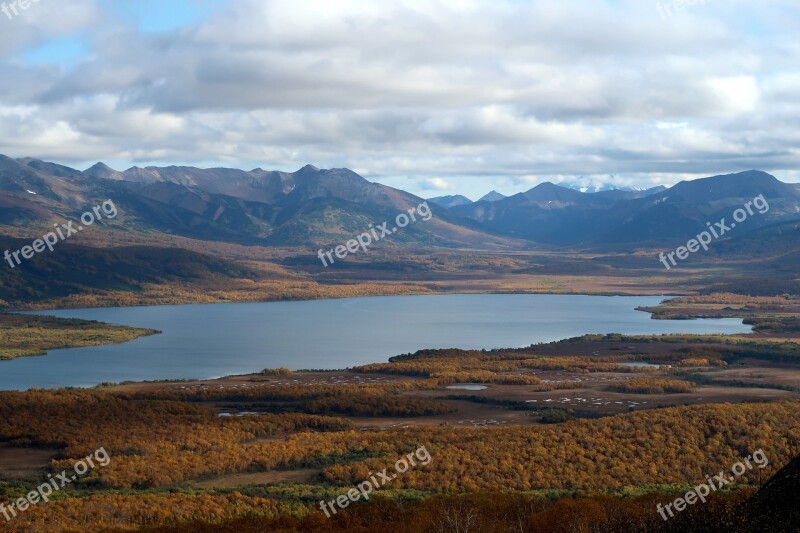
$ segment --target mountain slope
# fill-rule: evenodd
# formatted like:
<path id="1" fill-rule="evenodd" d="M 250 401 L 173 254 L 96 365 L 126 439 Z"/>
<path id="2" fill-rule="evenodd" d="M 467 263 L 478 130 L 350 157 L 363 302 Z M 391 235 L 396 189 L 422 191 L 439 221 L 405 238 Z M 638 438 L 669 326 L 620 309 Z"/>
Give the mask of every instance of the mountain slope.
<path id="1" fill-rule="evenodd" d="M 258 274 L 243 266 L 230 261 L 182 249 L 149 247 L 122 247 L 105 249 L 61 243 L 57 253 L 38 254 L 12 270 L 4 263 L 0 276 L 0 307 L 10 302 L 15 305 L 59 298 L 77 294 L 96 294 L 100 291 L 120 291 L 140 293 L 147 284 L 161 284 L 169 288 L 176 282 L 216 279 L 223 283 L 230 279 L 255 278 Z M 19 250 L 31 240 L 0 238 L 0 250 Z"/>
<path id="2" fill-rule="evenodd" d="M 724 218 L 728 224 L 732 222 L 733 212 L 762 194 L 769 205 L 769 211 L 761 213 L 754 209 L 754 215 L 748 215 L 747 221 L 735 229 L 737 234 L 749 232 L 773 223 L 800 218 L 797 206 L 800 202 L 800 195 L 795 187 L 781 182 L 769 174 L 757 170 L 728 175 L 724 175 L 682 182 L 661 193 L 622 204 L 611 215 L 616 221 L 612 232 L 594 236 L 595 243 L 643 243 L 661 241 L 672 243 L 686 240 L 707 229 L 706 222 L 715 223 Z"/>
<path id="3" fill-rule="evenodd" d="M 136 167 L 120 172 L 99 162 L 84 172 L 37 160 L 1 158 L 0 163 L 0 223 L 19 225 L 38 218 L 59 220 L 80 215 L 89 206 L 106 199 L 112 199 L 126 219 L 126 227 L 131 231 L 148 233 L 153 231 L 199 239 L 234 243 L 288 246 L 337 245 L 386 221 L 393 223 L 398 214 L 407 213 L 424 202 L 421 198 L 381 184 L 370 182 L 349 169 L 321 169 L 308 165 L 293 173 L 261 170 L 243 171 L 235 169 L 199 169 L 192 167 Z M 478 224 L 438 208 L 430 221 L 416 223 L 397 233 L 387 244 L 419 244 L 449 247 L 508 247 L 509 239 L 488 232 Z"/>
<path id="4" fill-rule="evenodd" d="M 456 214 L 476 221 L 500 233 L 543 243 L 561 245 L 575 244 L 584 238 L 586 227 L 591 225 L 590 214 L 609 208 L 609 202 L 590 194 L 586 194 L 549 183 L 543 183 L 526 192 L 493 202 L 479 202 L 466 206 L 457 207 L 452 210 Z"/>
<path id="5" fill-rule="evenodd" d="M 123 214 L 126 230 L 145 234 L 162 233 L 206 240 L 244 244 L 321 247 L 340 244 L 384 221 L 392 223 L 397 215 L 418 207 L 424 200 L 412 194 L 367 180 L 349 169 L 319 169 L 309 164 L 295 172 L 215 168 L 203 169 L 183 166 L 132 168 L 119 172 L 99 162 L 85 171 L 33 159 L 13 159 L 0 155 L 0 223 L 15 227 L 74 218 L 97 202 L 112 198 Z M 756 170 L 683 182 L 669 189 L 620 190 L 586 193 L 545 182 L 523 193 L 507 197 L 492 193 L 475 203 L 460 195 L 430 199 L 434 215 L 430 221 L 413 224 L 386 240 L 386 245 L 418 245 L 457 248 L 525 248 L 521 239 L 547 245 L 596 249 L 632 250 L 642 247 L 669 247 L 683 243 L 706 229 L 706 222 L 731 221 L 732 213 L 761 194 L 769 204 L 769 210 L 749 216 L 746 224 L 736 228 L 737 236 L 777 223 L 800 220 L 800 186 L 783 183 L 766 173 Z"/>
<path id="6" fill-rule="evenodd" d="M 741 234 L 778 222 L 800 219 L 800 196 L 796 185 L 783 183 L 767 173 L 754 170 L 740 173 L 682 182 L 669 189 L 656 188 L 646 191 L 609 191 L 594 193 L 584 193 L 549 183 L 544 183 L 528 191 L 491 203 L 481 201 L 452 209 L 457 215 L 474 220 L 499 233 L 553 245 L 601 248 L 630 249 L 640 246 L 669 245 L 684 242 L 706 229 L 706 222 L 731 221 L 733 212 L 763 193 L 770 209 L 764 213 L 754 212 L 737 232 Z"/>
<path id="7" fill-rule="evenodd" d="M 749 530 L 756 532 L 795 532 L 800 530 L 800 456 L 793 459 L 765 483 L 763 487 L 748 501 L 743 510 L 749 524 Z"/>

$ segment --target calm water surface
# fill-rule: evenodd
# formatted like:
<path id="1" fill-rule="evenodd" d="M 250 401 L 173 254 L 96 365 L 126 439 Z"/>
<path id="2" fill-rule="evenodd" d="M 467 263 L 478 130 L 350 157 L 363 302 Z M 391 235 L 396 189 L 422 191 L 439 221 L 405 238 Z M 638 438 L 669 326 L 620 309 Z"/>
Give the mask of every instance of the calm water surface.
<path id="1" fill-rule="evenodd" d="M 487 389 L 487 386 L 478 384 L 466 384 L 464 385 L 457 385 L 447 386 L 446 389 L 455 390 L 478 391 Z"/>
<path id="2" fill-rule="evenodd" d="M 661 367 L 661 365 L 642 362 L 623 362 L 621 363 L 617 363 L 623 366 L 635 367 L 644 368 L 655 368 L 657 369 Z"/>
<path id="3" fill-rule="evenodd" d="M 0 390 L 75 386 L 82 387 L 111 382 L 191 378 L 204 379 L 277 367 L 338 369 L 373 362 L 387 361 L 388 357 L 425 348 L 459 348 L 470 349 L 519 347 L 592 333 L 654 334 L 659 333 L 743 333 L 751 330 L 736 319 L 716 319 L 685 321 L 651 320 L 649 314 L 635 311 L 634 307 L 656 305 L 662 297 L 612 297 L 561 295 L 445 295 L 380 297 L 292 302 L 115 308 L 50 311 L 35 313 L 94 320 L 161 330 L 161 334 L 118 345 L 51 351 L 47 356 L 22 358 L 0 363 Z"/>

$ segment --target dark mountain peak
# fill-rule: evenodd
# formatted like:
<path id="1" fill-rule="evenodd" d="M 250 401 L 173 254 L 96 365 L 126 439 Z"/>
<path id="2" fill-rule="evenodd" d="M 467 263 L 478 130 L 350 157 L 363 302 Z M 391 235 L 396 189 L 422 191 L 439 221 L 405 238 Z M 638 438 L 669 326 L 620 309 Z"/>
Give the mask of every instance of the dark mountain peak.
<path id="1" fill-rule="evenodd" d="M 552 182 L 546 181 L 535 186 L 530 190 L 538 190 L 542 191 L 547 190 L 555 190 L 560 188 L 567 189 Z"/>
<path id="2" fill-rule="evenodd" d="M 318 171 L 325 174 L 343 175 L 352 176 L 356 176 L 362 179 L 365 179 L 357 173 L 352 170 L 348 168 L 335 168 L 331 169 L 323 169 Z"/>
<path id="3" fill-rule="evenodd" d="M 766 172 L 758 170 L 750 170 L 742 172 L 724 175 L 715 176 L 698 180 L 709 183 L 719 182 L 729 184 L 772 185 L 781 183 L 777 178 Z"/>
<path id="4" fill-rule="evenodd" d="M 0 191 L 19 193 L 27 193 L 40 194 L 50 190 L 50 187 L 45 179 L 31 167 L 19 161 L 0 154 Z"/>
<path id="5" fill-rule="evenodd" d="M 23 168 L 16 160 L 1 154 L 0 155 L 0 185 L 2 186 L 2 190 L 11 191 L 19 191 L 20 189 L 17 178 Z"/>
<path id="6" fill-rule="evenodd" d="M 523 194 L 528 200 L 536 202 L 568 202 L 573 203 L 581 201 L 585 196 L 580 192 L 560 186 L 551 182 L 544 182 L 531 189 Z"/>
<path id="7" fill-rule="evenodd" d="M 357 201 L 364 201 L 373 194 L 378 185 L 370 182 L 358 174 L 346 168 L 332 169 L 319 169 L 311 164 L 292 174 L 293 186 L 290 196 L 296 201 L 305 201 L 320 197 L 334 197 Z"/>
<path id="8" fill-rule="evenodd" d="M 430 197 L 429 201 L 437 205 L 448 209 L 459 206 L 473 204 L 472 200 L 462 195 L 448 195 L 446 196 L 431 198 Z"/>
<path id="9" fill-rule="evenodd" d="M 688 181 L 680 182 L 669 190 L 671 196 L 687 200 L 716 201 L 722 198 L 752 198 L 762 194 L 768 197 L 797 196 L 797 192 L 795 188 L 781 182 L 773 176 L 765 172 L 757 170 L 751 170 L 743 172 L 724 175 L 720 175 Z"/>
<path id="10" fill-rule="evenodd" d="M 502 200 L 508 197 L 494 190 L 491 191 L 477 201 L 493 202 Z"/>
<path id="11" fill-rule="evenodd" d="M 527 193 L 535 192 L 540 194 L 544 193 L 551 194 L 567 194 L 571 196 L 575 195 L 579 192 L 548 181 L 539 184 L 532 188 Z"/>
<path id="12" fill-rule="evenodd" d="M 78 170 L 66 166 L 35 159 L 28 158 L 23 161 L 25 165 L 36 170 L 47 173 L 53 176 L 61 178 L 70 178 L 74 179 L 83 177 L 83 173 Z"/>
<path id="13" fill-rule="evenodd" d="M 121 179 L 120 172 L 113 169 L 104 163 L 99 162 L 82 172 L 89 177 L 99 179 Z"/>
<path id="14" fill-rule="evenodd" d="M 2 154 L 0 154 L 0 165 L 5 166 L 20 166 L 19 162 L 16 160 Z"/>
<path id="15" fill-rule="evenodd" d="M 320 168 L 317 167 L 311 164 L 307 164 L 296 172 L 294 173 L 297 174 L 316 174 L 320 172 Z"/>
<path id="16" fill-rule="evenodd" d="M 116 171 L 104 163 L 102 162 L 97 162 L 97 163 L 88 169 L 87 168 L 86 172 L 94 170 L 95 171 L 107 171 L 116 172 Z"/>
<path id="17" fill-rule="evenodd" d="M 748 176 L 761 176 L 772 180 L 779 181 L 775 177 L 768 173 L 764 171 L 756 169 L 750 169 L 752 170 L 743 171 L 739 173 L 730 174 L 729 176 L 737 176 L 741 175 Z"/>

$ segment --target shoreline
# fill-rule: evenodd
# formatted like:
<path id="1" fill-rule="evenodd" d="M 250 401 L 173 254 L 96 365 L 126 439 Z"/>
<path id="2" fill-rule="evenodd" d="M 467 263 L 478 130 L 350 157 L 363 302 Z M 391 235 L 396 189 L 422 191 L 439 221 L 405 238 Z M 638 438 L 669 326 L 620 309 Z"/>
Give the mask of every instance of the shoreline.
<path id="1" fill-rule="evenodd" d="M 574 292 L 552 291 L 516 291 L 484 290 L 462 291 L 411 291 L 407 293 L 395 294 L 389 293 L 346 296 L 336 296 L 285 298 L 281 298 L 258 300 L 232 300 L 209 302 L 198 301 L 194 302 L 168 303 L 136 303 L 128 305 L 112 304 L 86 307 L 76 306 L 61 306 L 53 307 L 25 306 L 11 307 L 0 309 L 0 315 L 36 313 L 50 311 L 86 310 L 118 308 L 160 307 L 177 306 L 234 304 L 248 304 L 294 302 L 327 301 L 362 298 L 460 295 L 547 295 L 570 296 L 623 297 L 660 297 L 672 299 L 687 296 L 687 294 L 655 294 L 607 291 L 597 292 Z M 638 310 L 654 314 L 653 308 L 636 308 Z"/>
<path id="2" fill-rule="evenodd" d="M 616 331 L 628 331 L 632 334 L 651 336 L 678 335 L 701 336 L 715 335 L 724 336 L 739 335 L 737 336 L 753 335 L 752 327 L 747 331 L 725 333 L 729 329 L 718 329 L 723 333 L 704 333 L 701 326 L 694 326 L 691 330 L 698 330 L 696 333 L 688 332 L 679 329 L 673 333 L 669 333 L 670 326 L 661 327 L 656 325 L 652 326 L 657 330 L 651 333 L 646 333 L 648 326 L 640 319 L 635 320 L 631 319 L 633 324 L 634 322 L 640 325 L 632 329 L 625 329 L 624 325 L 616 324 L 607 324 L 609 330 L 605 333 L 613 333 Z M 491 343 L 484 348 L 490 352 L 492 351 L 513 350 L 522 349 L 529 346 L 542 343 L 546 344 L 562 342 L 569 339 L 589 333 L 593 331 L 588 324 L 587 327 L 578 331 L 570 331 L 569 328 L 564 333 L 564 337 L 550 340 L 546 335 L 538 335 L 540 342 L 536 342 L 536 337 L 529 337 L 523 342 L 513 348 L 507 347 L 515 341 L 505 337 L 498 339 L 496 343 Z M 145 378 L 144 381 L 167 382 L 175 382 L 205 380 L 224 377 L 228 377 L 232 375 L 250 375 L 251 365 L 245 365 L 244 368 L 235 369 L 236 365 L 232 365 L 234 366 L 233 372 L 226 372 L 224 368 L 220 368 L 221 372 L 207 375 L 203 374 L 199 374 L 195 375 L 187 374 L 172 376 L 162 374 L 160 375 L 156 374 L 149 378 Z M 547 296 L 560 297 L 567 296 L 605 298 L 603 299 L 616 298 L 624 299 L 637 298 L 649 298 L 662 300 L 671 297 L 671 295 L 661 295 L 657 296 L 647 295 L 640 296 L 622 295 L 599 295 L 585 294 L 581 295 L 573 294 L 538 294 L 516 293 L 503 293 L 499 296 Z M 87 381 L 82 384 L 69 384 L 53 385 L 52 388 L 56 389 L 72 386 L 89 389 L 103 383 L 134 382 L 140 382 L 139 379 L 133 376 L 129 379 L 126 379 L 120 374 L 121 380 L 117 380 L 112 377 L 100 376 L 95 380 Z M 336 367 L 326 368 L 323 370 L 333 372 L 345 370 L 353 364 L 366 364 L 383 361 L 379 357 L 367 360 L 359 360 L 355 363 L 351 361 L 342 360 Z M 471 295 L 480 296 L 485 293 L 442 293 L 440 294 L 410 295 L 398 295 L 382 296 L 382 298 L 419 298 L 419 296 L 469 296 Z M 22 317 L 54 317 L 54 315 L 47 315 L 48 312 L 59 311 L 57 310 L 37 310 L 39 311 L 26 312 L 16 315 Z M 642 309 L 636 307 L 636 303 L 623 301 L 617 304 L 611 304 L 613 308 L 621 305 L 630 311 L 641 311 Z M 413 350 L 424 350 L 433 346 L 446 349 L 441 341 L 434 341 L 432 343 L 418 346 Z M 157 323 L 138 322 L 142 326 L 154 331 L 159 325 Z M 92 319 L 105 325 L 103 316 L 95 316 L 91 315 L 84 315 L 84 318 Z M 401 347 L 397 349 L 401 351 L 395 351 L 387 352 L 386 357 L 392 357 L 404 352 Z M 63 349 L 68 349 L 83 346 L 79 345 L 65 348 L 60 347 L 51 347 L 49 351 L 52 352 Z M 288 366 L 283 362 L 275 359 L 274 363 L 265 363 L 268 365 L 274 364 L 278 366 Z M 349 297 L 349 300 L 359 300 L 363 298 L 375 298 L 372 296 Z M 305 300 L 310 302 L 320 300 L 327 300 L 332 302 L 336 300 L 342 300 L 342 298 L 330 299 L 325 299 Z M 82 310 L 96 311 L 100 311 L 107 308 L 85 308 Z M 142 306 L 126 306 L 117 308 L 123 310 L 133 307 L 144 307 Z M 113 345 L 127 342 L 124 340 L 119 343 L 110 342 L 101 344 Z M 275 303 L 273 302 L 246 302 L 254 305 L 264 303 Z M 303 366 L 302 368 L 308 368 L 317 369 L 318 367 L 313 364 L 309 366 Z M 55 318 L 55 320 L 73 320 L 66 316 L 65 318 Z M 61 311 L 79 311 L 79 309 L 67 309 Z M 251 313 L 245 309 L 242 311 L 245 315 Z M 166 306 L 152 306 L 155 309 L 162 308 Z M 131 322 L 137 323 L 132 317 L 128 317 Z M 126 320 L 122 317 L 118 317 L 116 321 Z M 573 301 L 572 305 L 582 305 Z M 643 333 L 633 333 L 636 331 L 646 331 Z M 382 304 L 391 306 L 390 302 Z M 212 305 L 210 304 L 194 304 L 197 305 Z M 298 303 L 301 301 L 292 301 L 292 303 Z M 140 337 L 136 337 L 128 340 L 133 340 Z M 21 389 L 7 389 L 10 390 L 23 390 Z M 41 386 L 44 388 L 51 388 L 47 386 Z M 463 347 L 459 349 L 471 349 Z M 13 387 L 13 383 L 8 384 Z"/>

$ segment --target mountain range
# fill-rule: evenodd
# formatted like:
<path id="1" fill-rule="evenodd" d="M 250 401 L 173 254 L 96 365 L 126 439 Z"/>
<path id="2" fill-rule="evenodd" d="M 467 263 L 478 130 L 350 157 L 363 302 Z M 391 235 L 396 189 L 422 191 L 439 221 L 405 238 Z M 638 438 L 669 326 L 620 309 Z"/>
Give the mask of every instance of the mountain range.
<path id="1" fill-rule="evenodd" d="M 255 169 L 248 171 L 226 168 L 203 169 L 185 166 L 132 168 L 119 172 L 100 162 L 84 171 L 35 159 L 14 159 L 0 155 L 0 224 L 16 228 L 77 217 L 96 202 L 112 198 L 120 212 L 117 230 L 145 234 L 156 232 L 202 240 L 287 247 L 337 244 L 426 201 L 410 193 L 369 181 L 349 169 L 320 169 L 309 164 L 293 173 Z M 769 212 L 753 215 L 736 233 L 738 237 L 772 224 L 800 220 L 800 185 L 783 183 L 763 171 L 749 171 L 682 182 L 670 188 L 660 187 L 646 190 L 620 189 L 585 192 L 546 182 L 527 191 L 507 197 L 493 191 L 476 202 L 460 195 L 429 199 L 434 215 L 429 222 L 413 224 L 392 236 L 391 245 L 436 246 L 454 248 L 513 248 L 537 246 L 584 248 L 609 247 L 626 250 L 684 242 L 706 228 L 706 222 L 717 222 L 760 194 L 769 202 Z"/>
<path id="2" fill-rule="evenodd" d="M 620 186 L 608 183 L 590 184 L 585 184 L 581 182 L 576 182 L 564 181 L 557 184 L 561 186 L 580 191 L 580 192 L 589 193 L 603 192 L 617 190 L 632 192 L 640 192 L 649 190 L 654 191 L 667 188 L 663 186 L 648 188 L 641 188 L 625 186 Z"/>
<path id="3" fill-rule="evenodd" d="M 562 246 L 602 247 L 611 245 L 629 249 L 651 245 L 656 246 L 684 242 L 705 229 L 707 222 L 716 222 L 725 217 L 730 222 L 732 212 L 762 194 L 771 206 L 767 213 L 752 216 L 739 235 L 770 224 L 800 218 L 800 189 L 797 184 L 785 184 L 765 172 L 752 171 L 681 182 L 670 188 L 661 187 L 645 190 L 611 190 L 594 193 L 584 193 L 550 183 L 543 183 L 526 192 L 495 202 L 479 202 L 450 209 L 457 215 L 479 222 L 485 227 L 499 233 L 540 243 Z"/>
<path id="4" fill-rule="evenodd" d="M 435 204 L 448 209 L 474 203 L 472 200 L 462 195 L 449 195 L 447 196 L 443 196 L 431 198 L 428 200 Z M 508 197 L 494 190 L 492 190 L 477 201 L 479 202 L 484 201 L 489 202 L 500 201 Z"/>
<path id="5" fill-rule="evenodd" d="M 43 220 L 74 218 L 101 199 L 112 199 L 120 210 L 121 230 L 142 232 L 158 232 L 204 240 L 253 245 L 293 246 L 338 243 L 409 210 L 425 201 L 409 193 L 366 180 L 349 169 L 322 170 L 310 165 L 292 173 L 256 169 L 249 171 L 222 168 L 202 169 L 191 167 L 136 167 L 120 172 L 99 163 L 84 171 L 32 159 L 16 159 L 0 156 L 0 225 L 19 226 Z M 463 246 L 508 247 L 509 239 L 487 231 L 474 221 L 460 218 L 446 210 L 440 209 L 428 223 L 412 225 L 393 236 L 392 243 L 455 247 Z"/>

